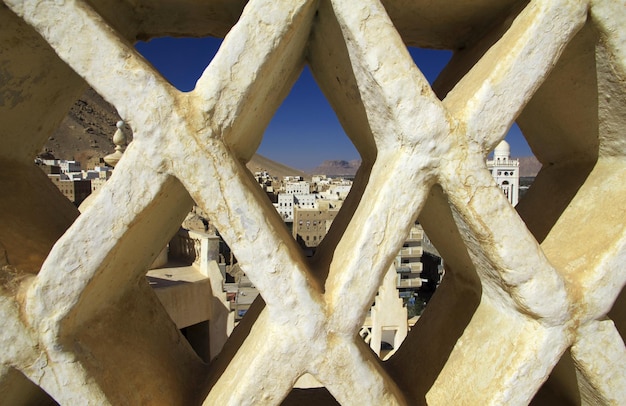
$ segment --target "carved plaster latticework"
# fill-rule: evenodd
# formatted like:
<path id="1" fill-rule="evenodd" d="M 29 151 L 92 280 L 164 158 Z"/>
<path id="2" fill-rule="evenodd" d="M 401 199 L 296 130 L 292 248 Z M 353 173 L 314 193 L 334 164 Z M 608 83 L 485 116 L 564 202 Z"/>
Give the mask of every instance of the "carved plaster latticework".
<path id="1" fill-rule="evenodd" d="M 626 321 L 620 294 L 626 276 L 624 219 L 626 129 L 626 3 L 622 0 L 477 0 L 470 1 L 332 0 L 168 1 L 118 0 L 66 1 L 4 0 L 0 7 L 0 142 L 0 214 L 1 272 L 0 395 L 8 405 L 53 400 L 61 404 L 186 404 L 229 405 L 321 402 L 316 396 L 346 405 L 437 404 L 522 404 L 555 400 L 596 404 L 623 404 L 626 400 L 626 353 L 622 337 Z M 306 63 L 364 160 L 352 192 L 312 262 L 305 258 L 244 166 L 261 141 L 262 132 Z M 207 213 L 264 299 L 251 309 L 215 361 L 205 365 L 184 340 L 144 279 L 145 271 L 187 214 L 193 200 Z M 80 218 L 31 161 L 87 83 L 113 105 L 135 134 L 110 181 Z M 383 364 L 357 335 L 386 271 L 417 217 L 447 263 L 447 275 L 426 311 L 395 355 Z M 180 93 L 166 81 L 132 48 L 135 41 L 162 35 L 227 37 L 191 93 Z M 485 159 L 516 119 L 544 169 L 515 211 L 508 203 L 486 169 Z M 454 49 L 454 56 L 431 89 L 404 45 Z M 291 391 L 297 379 L 308 372 L 328 390 Z"/>

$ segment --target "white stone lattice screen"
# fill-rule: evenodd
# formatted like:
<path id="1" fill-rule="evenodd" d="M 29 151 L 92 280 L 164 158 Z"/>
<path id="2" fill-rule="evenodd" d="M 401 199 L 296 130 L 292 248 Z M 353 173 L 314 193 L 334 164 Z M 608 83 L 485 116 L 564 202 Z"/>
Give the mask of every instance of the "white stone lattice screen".
<path id="1" fill-rule="evenodd" d="M 315 376 L 340 404 L 525 404 L 531 401 L 622 404 L 626 403 L 626 354 L 621 336 L 625 321 L 619 296 L 624 283 L 624 234 L 626 86 L 626 2 L 619 0 L 460 1 L 292 0 L 210 1 L 126 0 L 4 0 L 0 7 L 0 176 L 1 310 L 0 403 L 122 404 L 215 405 L 314 403 L 331 399 L 324 391 L 290 392 L 297 378 L 307 372 Z M 264 128 L 306 62 L 364 160 L 352 193 L 314 261 L 307 262 L 242 164 L 257 148 Z M 210 215 L 267 303 L 250 312 L 214 363 L 204 365 L 179 334 L 143 278 L 148 265 L 181 222 L 192 199 Z M 87 82 L 113 105 L 134 130 L 134 139 L 110 180 L 89 211 L 79 217 L 31 161 Z M 446 278 L 417 326 L 391 360 L 381 364 L 356 335 L 374 295 L 413 220 L 418 217 L 448 265 Z M 134 41 L 161 35 L 226 35 L 224 44 L 191 93 L 179 93 L 148 65 L 131 46 Z M 485 166 L 485 157 L 516 119 L 544 169 L 516 212 L 497 189 Z M 455 50 L 455 55 L 432 89 L 407 54 L 404 44 Z"/>

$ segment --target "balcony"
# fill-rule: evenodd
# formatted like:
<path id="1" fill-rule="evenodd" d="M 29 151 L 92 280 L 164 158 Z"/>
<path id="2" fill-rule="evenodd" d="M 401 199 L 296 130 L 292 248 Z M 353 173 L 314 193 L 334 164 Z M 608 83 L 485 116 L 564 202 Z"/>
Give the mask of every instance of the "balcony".
<path id="1" fill-rule="evenodd" d="M 421 257 L 423 253 L 423 248 L 420 246 L 414 246 L 412 247 L 403 247 L 400 251 L 400 255 L 403 257 Z"/>
<path id="2" fill-rule="evenodd" d="M 405 241 L 408 242 L 418 242 L 422 241 L 423 236 L 423 232 L 421 231 L 419 232 L 411 232 Z"/>
<path id="3" fill-rule="evenodd" d="M 397 288 L 418 288 L 422 286 L 422 280 L 419 278 L 415 278 L 411 279 L 400 279 L 397 284 Z"/>
<path id="4" fill-rule="evenodd" d="M 423 264 L 420 262 L 412 262 L 410 263 L 404 263 L 402 264 L 396 269 L 397 273 L 405 274 L 409 273 L 414 274 L 421 274 L 421 273 L 423 269 Z"/>

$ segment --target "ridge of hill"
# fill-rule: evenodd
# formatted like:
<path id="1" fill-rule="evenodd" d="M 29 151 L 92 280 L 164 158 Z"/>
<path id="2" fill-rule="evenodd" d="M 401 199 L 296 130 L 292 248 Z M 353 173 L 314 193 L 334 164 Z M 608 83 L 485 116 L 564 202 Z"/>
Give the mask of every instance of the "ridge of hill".
<path id="1" fill-rule="evenodd" d="M 78 160 L 84 168 L 91 168 L 103 157 L 114 152 L 115 146 L 111 140 L 116 130 L 116 123 L 121 119 L 115 108 L 107 102 L 96 92 L 92 88 L 88 88 L 74 104 L 55 132 L 48 139 L 41 152 L 41 156 L 52 156 L 59 159 Z M 274 176 L 281 177 L 290 175 L 295 176 L 310 177 L 304 172 L 284 165 L 257 154 L 256 153 L 246 165 L 252 173 L 265 170 Z M 129 136 L 129 143 L 132 139 L 132 130 L 126 125 L 126 132 Z"/>
<path id="2" fill-rule="evenodd" d="M 310 175 L 302 171 L 277 162 L 270 159 L 259 154 L 255 154 L 246 165 L 247 167 L 253 174 L 258 171 L 267 171 L 271 175 L 280 179 L 286 176 L 300 176 L 306 179 L 310 179 Z"/>

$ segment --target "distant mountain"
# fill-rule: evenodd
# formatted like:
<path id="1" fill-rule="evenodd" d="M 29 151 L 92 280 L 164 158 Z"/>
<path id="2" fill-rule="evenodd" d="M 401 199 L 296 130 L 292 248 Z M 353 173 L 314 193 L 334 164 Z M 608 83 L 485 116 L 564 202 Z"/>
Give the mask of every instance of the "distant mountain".
<path id="1" fill-rule="evenodd" d="M 281 179 L 285 176 L 300 176 L 306 179 L 310 179 L 311 176 L 300 170 L 289 167 L 258 154 L 255 154 L 246 165 L 249 170 L 253 173 L 260 171 L 267 171 L 271 175 L 280 179 Z"/>
<path id="2" fill-rule="evenodd" d="M 310 172 L 314 175 L 321 174 L 329 176 L 355 175 L 362 161 L 359 160 L 353 160 L 349 161 L 341 160 L 327 160 Z M 533 156 L 516 158 L 520 160 L 520 177 L 535 177 L 543 165 Z"/>
<path id="3" fill-rule="evenodd" d="M 524 157 L 518 158 L 520 163 L 520 177 L 535 177 L 539 171 L 541 169 L 542 165 L 535 156 Z"/>
<path id="4" fill-rule="evenodd" d="M 351 176 L 355 175 L 357 171 L 361 164 L 361 160 L 353 160 L 349 161 L 341 160 L 326 160 L 320 165 L 314 169 L 310 172 L 314 175 L 341 176 Z"/>

